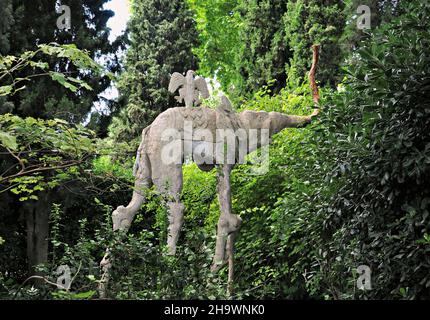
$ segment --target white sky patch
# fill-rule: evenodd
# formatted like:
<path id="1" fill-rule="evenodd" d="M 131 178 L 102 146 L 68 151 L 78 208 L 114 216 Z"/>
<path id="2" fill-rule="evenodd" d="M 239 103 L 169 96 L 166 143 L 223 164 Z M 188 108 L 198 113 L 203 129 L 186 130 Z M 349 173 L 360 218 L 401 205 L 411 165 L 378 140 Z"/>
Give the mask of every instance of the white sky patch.
<path id="1" fill-rule="evenodd" d="M 109 37 L 109 41 L 112 42 L 126 30 L 127 23 L 130 17 L 130 11 L 129 0 L 111 0 L 102 7 L 105 9 L 114 11 L 115 15 L 107 21 L 107 26 L 111 29 Z M 84 125 L 88 124 L 93 113 L 106 114 L 110 114 L 106 104 L 103 100 L 95 102 L 85 121 L 84 120 Z M 114 84 L 113 84 L 98 96 L 104 99 L 112 100 L 116 99 L 119 95 L 118 91 Z M 99 63 L 103 64 L 103 57 L 99 58 L 101 59 L 97 59 Z"/>
<path id="2" fill-rule="evenodd" d="M 115 38 L 125 31 L 127 23 L 129 19 L 130 15 L 130 8 L 128 0 L 112 0 L 104 5 L 104 9 L 111 10 L 115 12 L 115 16 L 108 20 L 107 25 L 111 30 L 109 39 L 111 42 L 115 40 Z"/>

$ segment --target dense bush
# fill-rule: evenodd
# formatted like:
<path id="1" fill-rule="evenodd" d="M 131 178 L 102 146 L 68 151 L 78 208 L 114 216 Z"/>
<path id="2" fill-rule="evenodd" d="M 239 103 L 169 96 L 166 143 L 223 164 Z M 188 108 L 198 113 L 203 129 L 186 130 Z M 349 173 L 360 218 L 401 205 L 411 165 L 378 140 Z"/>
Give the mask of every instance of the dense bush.
<path id="1" fill-rule="evenodd" d="M 323 123 L 326 127 L 325 133 L 316 137 L 316 141 L 323 152 L 333 158 L 335 166 L 326 176 L 333 186 L 340 185 L 331 195 L 328 207 L 319 209 L 329 213 L 326 217 L 326 223 L 332 237 L 331 244 L 326 246 L 333 270 L 348 270 L 347 266 L 353 269 L 359 264 L 369 265 L 372 270 L 373 289 L 365 294 L 370 298 L 428 298 L 430 293 L 430 268 L 428 235 L 429 229 L 429 191 L 430 137 L 428 132 L 430 107 L 428 98 L 430 94 L 429 41 L 429 27 L 428 18 L 430 7 L 424 4 L 417 7 L 410 5 L 405 8 L 406 14 L 389 24 L 380 28 L 352 59 L 344 93 L 334 95 L 327 105 Z M 345 283 L 339 283 L 337 290 L 345 294 Z"/>
<path id="2" fill-rule="evenodd" d="M 237 196 L 245 221 L 238 247 L 239 260 L 246 276 L 241 287 L 255 283 L 264 283 L 262 289 L 253 292 L 258 297 L 299 297 L 308 296 L 318 298 L 429 298 L 429 190 L 427 184 L 429 177 L 429 104 L 430 82 L 428 46 L 429 33 L 428 22 L 429 6 L 409 6 L 406 14 L 389 25 L 380 27 L 352 58 L 345 83 L 338 92 L 325 94 L 323 113 L 318 124 L 309 132 L 296 133 L 286 132 L 279 135 L 272 151 L 271 173 L 267 176 L 245 181 Z M 356 267 L 365 264 L 372 269 L 372 290 L 363 292 L 356 289 Z M 285 170 L 278 170 L 281 163 Z"/>

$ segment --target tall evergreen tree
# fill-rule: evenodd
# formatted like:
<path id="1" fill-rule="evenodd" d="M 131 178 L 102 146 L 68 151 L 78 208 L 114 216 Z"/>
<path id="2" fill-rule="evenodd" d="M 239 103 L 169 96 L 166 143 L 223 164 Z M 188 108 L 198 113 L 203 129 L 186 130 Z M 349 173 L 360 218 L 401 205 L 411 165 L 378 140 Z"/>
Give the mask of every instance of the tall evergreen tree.
<path id="1" fill-rule="evenodd" d="M 12 0 L 0 0 L 0 18 L 1 16 L 0 25 L 0 54 L 4 54 L 9 51 L 10 45 L 10 31 L 12 27 L 14 19 L 13 18 L 12 4 Z"/>
<path id="2" fill-rule="evenodd" d="M 344 1 L 338 0 L 328 0 L 324 1 L 316 0 L 289 0 L 287 8 L 287 12 L 283 18 L 283 23 L 285 27 L 285 39 L 292 52 L 292 57 L 287 65 L 287 71 L 290 83 L 297 85 L 305 79 L 305 75 L 309 70 L 311 62 L 309 58 L 312 44 L 319 43 L 322 47 L 318 73 L 317 77 L 322 85 L 333 85 L 339 81 L 341 58 L 341 46 L 339 40 L 343 32 L 345 23 L 345 19 L 343 15 Z"/>
<path id="3" fill-rule="evenodd" d="M 184 73 L 189 69 L 197 70 L 197 59 L 191 51 L 196 46 L 198 37 L 192 12 L 189 8 L 185 0 L 176 1 L 164 0 L 133 0 L 131 3 L 132 15 L 128 25 L 129 41 L 129 47 L 125 59 L 125 70 L 119 83 L 119 87 L 121 94 L 121 102 L 124 106 L 118 116 L 114 119 L 110 129 L 111 133 L 115 140 L 128 141 L 139 136 L 142 129 L 150 123 L 161 112 L 177 104 L 167 89 L 171 73 L 176 72 Z"/>
<path id="4" fill-rule="evenodd" d="M 17 55 L 18 56 L 27 50 L 34 50 L 38 44 L 54 42 L 65 44 L 73 43 L 81 49 L 87 50 L 92 58 L 98 58 L 115 52 L 116 48 L 108 42 L 109 30 L 106 25 L 109 18 L 113 16 L 113 11 L 103 10 L 103 5 L 110 0 L 37 0 L 29 1 L 5 0 L 10 5 L 0 9 L 12 14 L 14 24 L 13 28 L 4 28 L 9 30 L 5 36 L 1 36 L 0 41 L 8 40 L 7 46 L 2 47 L 3 54 Z M 27 89 L 22 91 L 11 98 L 6 106 L 0 107 L 1 113 L 10 112 L 22 116 L 29 116 L 45 118 L 62 118 L 75 123 L 79 123 L 83 121 L 91 109 L 94 102 L 99 100 L 98 95 L 110 85 L 110 78 L 97 76 L 94 72 L 81 72 L 66 61 L 46 61 L 55 69 L 86 81 L 92 86 L 93 91 L 80 91 L 73 93 L 59 85 L 52 83 L 51 79 L 43 78 L 28 84 Z M 57 21 L 63 13 L 56 13 L 60 5 L 68 5 L 71 13 L 71 30 L 58 30 Z M 108 68 L 113 68 L 114 64 L 107 61 Z"/>
<path id="5" fill-rule="evenodd" d="M 268 84 L 269 80 L 276 80 L 273 86 L 273 92 L 275 93 L 285 86 L 286 80 L 285 65 L 288 61 L 290 54 L 285 41 L 285 31 L 282 25 L 282 18 L 286 10 L 286 1 L 282 0 L 242 0 L 238 8 L 241 13 L 243 22 L 239 32 L 239 37 L 243 43 L 243 45 L 239 54 L 242 62 L 238 67 L 243 79 L 243 84 L 239 84 L 238 92 L 242 95 L 254 92 L 261 88 L 264 85 Z"/>
<path id="6" fill-rule="evenodd" d="M 0 0 L 0 18 L 1 16 L 0 25 L 0 55 L 5 55 L 10 49 L 10 32 L 13 26 L 14 20 L 13 13 L 12 0 Z M 13 108 L 13 104 L 7 101 L 4 97 L 0 97 L 0 114 L 10 112 Z"/>

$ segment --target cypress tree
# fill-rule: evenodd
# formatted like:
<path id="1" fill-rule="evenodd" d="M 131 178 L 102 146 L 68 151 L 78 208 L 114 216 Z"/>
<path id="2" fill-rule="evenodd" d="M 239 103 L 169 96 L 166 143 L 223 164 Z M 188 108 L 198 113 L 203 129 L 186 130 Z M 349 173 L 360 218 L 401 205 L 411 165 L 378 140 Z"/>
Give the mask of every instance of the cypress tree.
<path id="1" fill-rule="evenodd" d="M 359 30 L 357 27 L 357 21 L 362 13 L 357 13 L 357 8 L 362 5 L 364 5 L 368 7 L 370 11 L 370 30 L 375 29 L 383 23 L 388 23 L 395 17 L 403 13 L 399 1 L 373 0 L 346 0 L 345 3 L 344 14 L 346 18 L 346 27 L 341 39 L 343 46 L 343 53 L 344 57 L 348 57 L 352 51 L 356 50 L 361 40 L 367 39 L 370 33 L 365 30 Z"/>
<path id="2" fill-rule="evenodd" d="M 110 134 L 115 140 L 126 141 L 139 137 L 142 129 L 149 124 L 161 112 L 178 104 L 167 90 L 171 73 L 176 72 L 184 73 L 189 69 L 197 70 L 197 59 L 192 52 L 193 48 L 197 46 L 197 33 L 193 17 L 193 13 L 189 8 L 186 1 L 154 0 L 133 0 L 131 3 L 132 15 L 128 25 L 129 45 L 124 64 L 125 70 L 119 82 L 121 111 L 114 120 L 110 128 Z"/>
<path id="3" fill-rule="evenodd" d="M 208 1 L 190 0 L 197 11 L 202 44 L 197 51 L 202 60 L 205 73 L 213 72 L 221 83 L 223 89 L 235 98 L 248 96 L 270 83 L 271 93 L 276 94 L 289 83 L 297 87 L 305 78 L 305 74 L 310 70 L 311 45 L 319 42 L 322 46 L 321 61 L 319 65 L 318 80 L 323 84 L 335 84 L 339 79 L 339 66 L 342 58 L 340 40 L 346 20 L 343 15 L 344 1 L 336 0 L 319 1 L 315 0 L 246 0 Z M 218 75 L 224 71 L 227 75 Z"/>
<path id="4" fill-rule="evenodd" d="M 329 0 L 325 1 L 315 0 L 289 0 L 287 8 L 287 12 L 283 18 L 283 22 L 285 27 L 285 38 L 292 52 L 292 57 L 286 67 L 290 84 L 297 85 L 303 80 L 310 67 L 311 61 L 309 58 L 311 54 L 311 45 L 318 43 L 321 45 L 321 54 L 317 79 L 321 82 L 321 85 L 333 85 L 339 81 L 340 67 L 342 56 L 341 46 L 339 40 L 343 32 L 345 23 L 345 19 L 343 15 L 344 1 L 338 0 Z"/>
<path id="5" fill-rule="evenodd" d="M 288 61 L 290 54 L 285 41 L 285 31 L 282 25 L 282 18 L 286 10 L 286 1 L 282 0 L 243 0 L 239 6 L 243 21 L 242 27 L 240 28 L 239 37 L 243 43 L 242 51 L 240 55 L 242 63 L 239 67 L 239 71 L 243 79 L 243 84 L 239 83 L 238 90 L 241 96 L 257 91 L 264 85 L 268 84 L 269 80 L 276 80 L 272 88 L 274 93 L 276 93 L 285 86 L 286 80 L 285 65 Z"/>
<path id="6" fill-rule="evenodd" d="M 14 20 L 13 15 L 12 0 L 1 0 L 0 5 L 0 18 L 1 16 L 0 25 L 0 55 L 5 55 L 10 49 L 10 31 L 13 26 Z M 4 97 L 0 97 L 0 114 L 5 113 L 11 112 L 13 108 L 13 104 L 7 101 Z"/>
<path id="7" fill-rule="evenodd" d="M 10 31 L 12 27 L 14 21 L 13 17 L 12 4 L 12 0 L 1 0 L 0 5 L 0 18 L 1 16 L 0 25 L 0 54 L 4 54 L 8 52 L 10 48 Z"/>

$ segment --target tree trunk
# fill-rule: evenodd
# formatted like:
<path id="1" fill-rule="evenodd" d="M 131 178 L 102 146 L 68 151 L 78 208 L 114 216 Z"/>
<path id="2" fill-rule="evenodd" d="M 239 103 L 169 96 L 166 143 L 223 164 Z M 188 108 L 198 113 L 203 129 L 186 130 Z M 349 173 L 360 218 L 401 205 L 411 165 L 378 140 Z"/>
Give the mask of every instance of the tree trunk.
<path id="1" fill-rule="evenodd" d="M 48 248 L 49 226 L 49 217 L 50 207 L 47 200 L 48 194 L 44 194 L 39 197 L 39 201 L 37 203 L 28 205 L 25 212 L 27 235 L 27 252 L 28 266 L 30 275 L 40 275 L 40 272 L 36 272 L 35 267 L 39 264 L 48 262 Z"/>

